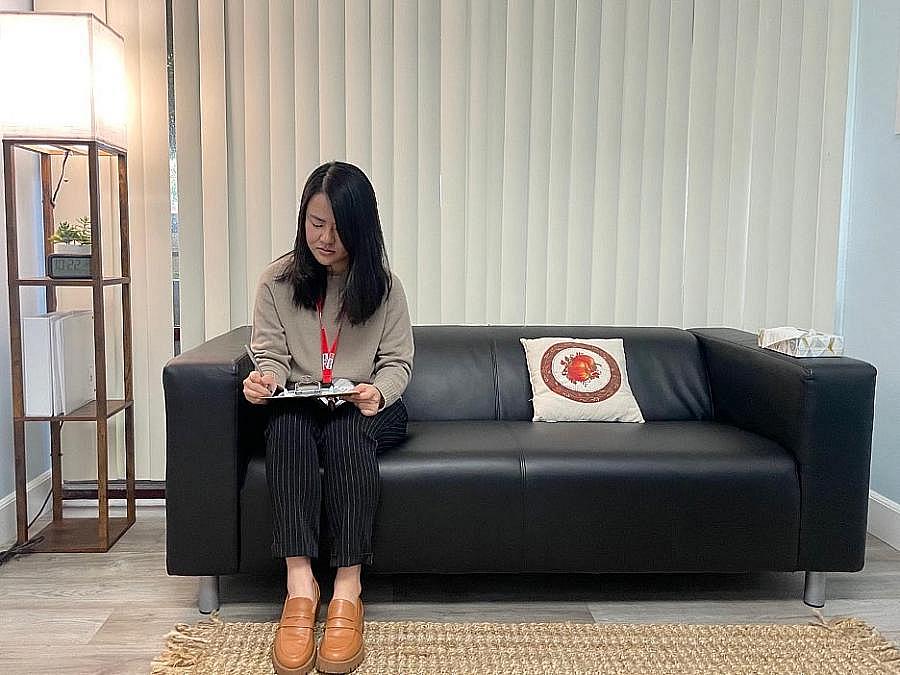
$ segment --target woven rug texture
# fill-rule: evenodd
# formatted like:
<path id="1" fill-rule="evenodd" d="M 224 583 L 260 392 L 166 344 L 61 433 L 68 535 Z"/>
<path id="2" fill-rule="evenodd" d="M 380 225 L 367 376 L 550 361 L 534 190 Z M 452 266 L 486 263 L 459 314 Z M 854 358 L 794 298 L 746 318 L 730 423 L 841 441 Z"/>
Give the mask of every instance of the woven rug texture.
<path id="1" fill-rule="evenodd" d="M 864 621 L 850 617 L 827 620 L 817 611 L 817 620 L 805 625 L 767 624 L 631 624 L 558 622 L 554 623 L 455 623 L 400 621 L 365 621 L 366 658 L 353 675 L 532 675 L 568 674 L 703 675 L 900 675 L 900 651 Z M 180 624 L 168 635 L 166 649 L 152 664 L 151 675 L 249 675 L 273 673 L 269 654 L 277 623 L 223 622 L 215 615 L 194 625 Z M 318 641 L 325 625 L 320 621 L 315 628 Z"/>

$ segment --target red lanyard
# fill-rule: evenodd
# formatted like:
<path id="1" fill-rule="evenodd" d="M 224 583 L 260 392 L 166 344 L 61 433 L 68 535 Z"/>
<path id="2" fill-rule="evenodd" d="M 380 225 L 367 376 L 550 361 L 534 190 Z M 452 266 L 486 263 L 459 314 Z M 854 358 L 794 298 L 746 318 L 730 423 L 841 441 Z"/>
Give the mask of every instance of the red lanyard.
<path id="1" fill-rule="evenodd" d="M 334 361 L 339 341 L 343 320 L 339 323 L 337 335 L 330 349 L 329 350 L 327 337 L 322 316 L 322 301 L 317 301 L 317 312 L 320 325 L 322 364 L 322 384 L 332 384 L 332 374 Z"/>

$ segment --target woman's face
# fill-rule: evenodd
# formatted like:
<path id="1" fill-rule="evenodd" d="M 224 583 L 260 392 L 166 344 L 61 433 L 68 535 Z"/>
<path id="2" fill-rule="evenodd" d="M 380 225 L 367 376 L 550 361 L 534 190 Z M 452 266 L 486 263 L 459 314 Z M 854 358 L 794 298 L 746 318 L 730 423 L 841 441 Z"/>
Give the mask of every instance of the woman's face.
<path id="1" fill-rule="evenodd" d="M 343 245 L 337 231 L 330 201 L 323 191 L 312 196 L 307 206 L 305 225 L 306 241 L 313 255 L 318 262 L 333 272 L 341 272 L 345 271 L 349 262 L 349 255 Z"/>

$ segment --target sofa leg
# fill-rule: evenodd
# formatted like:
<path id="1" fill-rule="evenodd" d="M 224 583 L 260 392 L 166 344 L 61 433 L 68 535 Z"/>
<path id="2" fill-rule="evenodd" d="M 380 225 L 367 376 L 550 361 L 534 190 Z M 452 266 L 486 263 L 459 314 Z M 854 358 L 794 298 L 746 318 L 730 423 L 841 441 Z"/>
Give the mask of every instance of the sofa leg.
<path id="1" fill-rule="evenodd" d="M 199 578 L 198 608 L 201 613 L 208 614 L 219 609 L 219 576 L 203 576 Z"/>
<path id="2" fill-rule="evenodd" d="M 812 607 L 820 608 L 825 605 L 826 572 L 820 572 L 806 571 L 805 575 L 804 596 L 804 603 Z"/>

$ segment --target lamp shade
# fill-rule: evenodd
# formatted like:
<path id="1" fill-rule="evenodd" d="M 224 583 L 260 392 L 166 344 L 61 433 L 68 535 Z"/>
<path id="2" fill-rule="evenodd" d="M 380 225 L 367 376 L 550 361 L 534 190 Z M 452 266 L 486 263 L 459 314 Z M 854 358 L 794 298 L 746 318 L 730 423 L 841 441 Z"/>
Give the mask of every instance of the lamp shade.
<path id="1" fill-rule="evenodd" d="M 126 149 L 126 87 L 123 38 L 92 14 L 69 14 L 22 12 L 0 12 L 0 133 L 6 138 L 77 140 L 97 140 L 121 149 Z"/>

